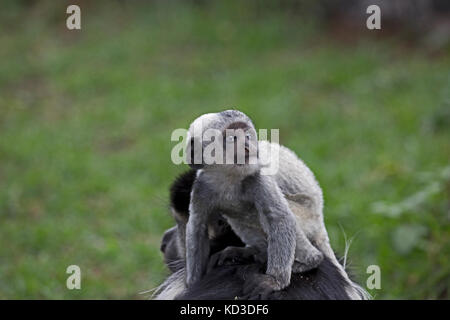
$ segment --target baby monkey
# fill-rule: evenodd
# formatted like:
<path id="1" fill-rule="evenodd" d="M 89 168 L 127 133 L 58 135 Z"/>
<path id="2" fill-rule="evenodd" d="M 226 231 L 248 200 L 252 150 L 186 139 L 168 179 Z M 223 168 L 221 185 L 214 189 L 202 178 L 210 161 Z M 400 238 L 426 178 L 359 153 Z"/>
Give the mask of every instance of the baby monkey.
<path id="1" fill-rule="evenodd" d="M 186 230 L 186 282 L 187 286 L 200 279 L 206 270 L 209 258 L 208 228 L 207 224 L 210 216 L 219 213 L 224 217 L 233 230 L 246 245 L 245 247 L 229 247 L 215 255 L 215 261 L 221 262 L 228 259 L 247 257 L 253 257 L 268 264 L 265 272 L 251 281 L 249 296 L 281 290 L 290 284 L 291 272 L 298 273 L 313 269 L 321 263 L 324 254 L 341 268 L 331 248 L 323 219 L 323 198 L 321 189 L 310 169 L 290 150 L 278 144 L 265 141 L 258 141 L 256 131 L 252 122 L 244 113 L 236 110 L 227 110 L 217 113 L 203 114 L 191 124 L 188 133 L 187 160 L 190 165 L 198 170 L 191 194 L 189 209 L 189 218 Z M 271 174 L 262 174 L 262 169 L 275 161 L 273 155 L 277 155 L 278 170 Z M 222 149 L 211 150 L 212 143 L 219 143 Z M 211 131 L 221 133 L 212 138 Z"/>

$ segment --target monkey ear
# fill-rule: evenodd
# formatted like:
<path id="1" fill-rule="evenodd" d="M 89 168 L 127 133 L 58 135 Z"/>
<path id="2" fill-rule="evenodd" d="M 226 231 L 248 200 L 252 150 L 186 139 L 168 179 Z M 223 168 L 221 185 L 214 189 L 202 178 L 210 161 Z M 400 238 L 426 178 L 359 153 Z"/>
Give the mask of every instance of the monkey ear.
<path id="1" fill-rule="evenodd" d="M 203 158 L 203 147 L 201 141 L 197 140 L 195 144 L 195 140 L 196 138 L 192 137 L 189 142 L 186 149 L 186 159 L 189 166 L 194 169 L 200 169 L 204 167 Z M 201 163 L 194 163 L 195 156 L 197 153 L 197 159 L 201 159 Z M 194 147 L 197 146 L 197 148 Z"/>

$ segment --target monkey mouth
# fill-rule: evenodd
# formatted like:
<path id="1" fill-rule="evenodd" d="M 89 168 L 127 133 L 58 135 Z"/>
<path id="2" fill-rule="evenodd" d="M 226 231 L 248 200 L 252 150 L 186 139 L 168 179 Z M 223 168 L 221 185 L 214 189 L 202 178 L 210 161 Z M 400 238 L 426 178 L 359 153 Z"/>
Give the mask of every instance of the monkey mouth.
<path id="1" fill-rule="evenodd" d="M 242 163 L 239 162 L 238 159 L 237 155 L 235 155 L 234 160 L 234 164 L 238 166 L 241 166 L 249 164 L 250 154 L 247 148 L 245 150 L 244 158 L 244 162 Z"/>

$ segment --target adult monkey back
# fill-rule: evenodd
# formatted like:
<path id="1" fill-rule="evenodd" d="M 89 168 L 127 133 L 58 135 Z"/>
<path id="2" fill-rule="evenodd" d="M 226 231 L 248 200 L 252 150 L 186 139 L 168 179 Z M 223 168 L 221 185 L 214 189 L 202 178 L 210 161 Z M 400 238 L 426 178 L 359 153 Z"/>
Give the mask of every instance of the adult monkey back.
<path id="1" fill-rule="evenodd" d="M 248 293 L 249 297 L 262 294 L 263 298 L 271 293 L 285 288 L 289 285 L 292 272 L 299 273 L 316 268 L 322 261 L 324 255 L 342 274 L 351 283 L 342 267 L 337 260 L 331 248 L 323 219 L 323 199 L 321 189 L 310 169 L 290 150 L 277 144 L 264 141 L 257 141 L 256 131 L 250 119 L 238 110 L 227 110 L 222 112 L 204 115 L 198 118 L 191 124 L 188 135 L 188 162 L 198 170 L 191 195 L 189 210 L 190 214 L 186 229 L 186 283 L 188 287 L 199 281 L 205 273 L 209 257 L 208 224 L 212 214 L 220 213 L 231 226 L 233 230 L 246 245 L 246 247 L 229 247 L 215 255 L 219 262 L 237 257 L 253 257 L 267 263 L 266 272 L 254 277 Z M 224 154 L 218 156 L 220 162 L 205 160 L 205 150 L 209 148 L 214 140 L 204 139 L 209 130 L 219 131 Z M 261 163 L 271 163 L 270 154 L 278 154 L 278 170 L 270 175 L 261 175 Z M 237 162 L 239 146 L 238 141 L 245 146 L 244 161 Z M 236 136 L 235 129 L 244 132 L 245 139 Z M 228 145 L 233 151 L 229 162 Z M 222 150 L 215 148 L 214 156 Z"/>
<path id="2" fill-rule="evenodd" d="M 170 207 L 176 222 L 175 226 L 166 231 L 162 239 L 161 246 L 165 261 L 171 272 L 164 282 L 154 291 L 152 298 L 160 300 L 185 299 L 214 299 L 226 299 L 231 300 L 242 299 L 248 279 L 264 271 L 266 266 L 260 262 L 249 261 L 245 262 L 235 261 L 219 266 L 208 268 L 207 273 L 195 284 L 186 289 L 185 282 L 185 248 L 184 250 L 186 224 L 189 218 L 189 206 L 191 190 L 196 176 L 196 171 L 192 169 L 185 172 L 172 182 L 170 190 Z M 341 300 L 352 299 L 356 296 L 363 298 L 370 298 L 364 290 L 353 283 L 329 260 L 326 257 L 317 269 L 301 274 L 293 274 L 290 285 L 284 290 L 274 292 L 268 295 L 266 299 L 311 300 L 336 299 Z M 218 252 L 228 246 L 244 246 L 229 227 L 225 225 L 223 220 L 219 218 L 217 221 L 211 221 L 210 248 L 211 253 Z"/>

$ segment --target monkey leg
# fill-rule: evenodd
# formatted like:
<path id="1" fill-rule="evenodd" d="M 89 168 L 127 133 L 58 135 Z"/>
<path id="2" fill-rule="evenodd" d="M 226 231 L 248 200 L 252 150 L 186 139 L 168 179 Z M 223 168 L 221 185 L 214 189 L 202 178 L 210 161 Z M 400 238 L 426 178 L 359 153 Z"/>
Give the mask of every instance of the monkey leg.
<path id="1" fill-rule="evenodd" d="M 317 267 L 323 260 L 323 254 L 317 249 L 312 245 L 301 228 L 297 226 L 296 248 L 295 253 L 294 263 L 292 269 L 293 273 L 299 273 L 303 272 L 308 271 Z"/>
<path id="2" fill-rule="evenodd" d="M 317 267 L 322 262 L 324 253 L 327 254 L 327 252 L 322 252 L 312 245 L 311 240 L 317 245 L 319 236 L 324 232 L 327 239 L 324 229 L 320 212 L 315 209 L 310 200 L 305 200 L 307 197 L 300 194 L 296 196 L 295 200 L 288 200 L 289 207 L 296 217 L 297 224 L 296 229 L 297 238 L 296 239 L 296 249 L 293 270 L 294 273 L 299 273 L 307 271 Z M 292 199 L 293 195 L 290 196 Z M 320 245 L 318 248 L 321 249 Z"/>

